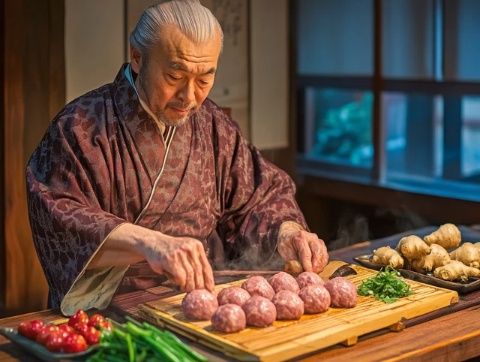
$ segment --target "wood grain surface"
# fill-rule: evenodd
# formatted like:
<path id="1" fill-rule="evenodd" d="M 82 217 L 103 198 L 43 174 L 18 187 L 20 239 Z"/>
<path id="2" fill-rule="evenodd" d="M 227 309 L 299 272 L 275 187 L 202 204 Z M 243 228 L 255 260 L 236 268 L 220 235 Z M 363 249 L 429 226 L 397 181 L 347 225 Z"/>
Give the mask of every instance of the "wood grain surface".
<path id="1" fill-rule="evenodd" d="M 0 244 L 4 251 L 3 271 L 0 277 L 4 279 L 4 290 L 0 290 L 0 299 L 5 299 L 0 314 L 14 314 L 31 310 L 37 310 L 46 308 L 48 289 L 33 243 L 28 218 L 26 196 L 25 167 L 31 153 L 41 139 L 53 115 L 57 113 L 65 102 L 63 18 L 64 1 L 60 0 L 50 0 L 46 1 L 26 0 L 16 1 L 5 1 L 3 19 L 5 25 L 4 38 L 5 45 L 4 86 L 3 148 L 3 196 L 1 206 L 4 217 L 4 226 Z"/>

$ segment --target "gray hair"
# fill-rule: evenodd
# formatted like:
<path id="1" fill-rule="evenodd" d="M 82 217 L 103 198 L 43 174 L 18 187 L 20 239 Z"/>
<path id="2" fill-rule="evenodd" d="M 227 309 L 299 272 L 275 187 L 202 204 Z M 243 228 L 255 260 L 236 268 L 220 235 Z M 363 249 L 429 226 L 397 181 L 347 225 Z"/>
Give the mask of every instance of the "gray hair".
<path id="1" fill-rule="evenodd" d="M 204 7 L 199 0 L 173 0 L 152 6 L 144 11 L 135 28 L 130 35 L 130 44 L 139 50 L 143 54 L 159 40 L 159 31 L 162 26 L 170 24 L 177 26 L 181 32 L 194 42 L 199 43 L 213 39 L 219 33 L 223 44 L 223 33 L 220 25 L 218 21 L 208 8 Z"/>

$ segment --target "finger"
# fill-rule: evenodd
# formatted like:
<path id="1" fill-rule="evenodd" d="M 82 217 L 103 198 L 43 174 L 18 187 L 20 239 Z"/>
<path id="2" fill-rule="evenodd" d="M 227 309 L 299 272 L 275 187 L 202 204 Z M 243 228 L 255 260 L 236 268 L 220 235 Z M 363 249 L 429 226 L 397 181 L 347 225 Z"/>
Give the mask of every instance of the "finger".
<path id="1" fill-rule="evenodd" d="M 284 260 L 285 261 L 294 260 L 298 259 L 295 250 L 295 246 L 293 245 L 293 241 L 290 237 L 289 239 L 285 239 L 280 241 L 278 245 L 278 252 L 280 255 Z"/>
<path id="2" fill-rule="evenodd" d="M 312 271 L 312 253 L 310 249 L 308 241 L 302 236 L 300 235 L 294 238 L 295 242 L 295 243 L 298 253 L 299 258 L 305 271 Z"/>
<path id="3" fill-rule="evenodd" d="M 311 262 L 312 260 L 312 271 L 316 273 L 320 272 L 322 259 L 322 255 L 320 241 L 319 239 L 313 236 L 309 238 L 309 245 L 312 255 Z"/>
<path id="4" fill-rule="evenodd" d="M 180 252 L 179 257 L 181 261 L 186 274 L 185 277 L 184 291 L 189 292 L 195 289 L 194 269 L 193 268 L 189 259 L 186 253 L 184 252 Z"/>
<path id="5" fill-rule="evenodd" d="M 167 262 L 164 266 L 164 272 L 170 280 L 178 286 L 181 290 L 185 290 L 186 278 L 186 272 L 184 268 L 183 263 L 178 256 Z"/>
<path id="6" fill-rule="evenodd" d="M 319 239 L 320 249 L 321 258 L 320 259 L 320 273 L 325 268 L 329 261 L 329 256 L 327 248 L 324 241 L 325 240 Z"/>
<path id="7" fill-rule="evenodd" d="M 190 250 L 189 255 L 189 260 L 193 267 L 194 280 L 195 284 L 195 289 L 204 289 L 205 287 L 203 273 L 203 268 L 200 260 L 201 256 L 199 254 L 198 249 L 199 248 L 195 247 Z"/>
<path id="8" fill-rule="evenodd" d="M 211 292 L 215 291 L 214 290 L 215 283 L 214 282 L 213 271 L 209 262 L 206 256 L 205 250 L 202 244 L 200 243 L 198 247 L 199 249 L 199 259 L 202 266 L 203 273 L 203 277 L 205 288 Z"/>

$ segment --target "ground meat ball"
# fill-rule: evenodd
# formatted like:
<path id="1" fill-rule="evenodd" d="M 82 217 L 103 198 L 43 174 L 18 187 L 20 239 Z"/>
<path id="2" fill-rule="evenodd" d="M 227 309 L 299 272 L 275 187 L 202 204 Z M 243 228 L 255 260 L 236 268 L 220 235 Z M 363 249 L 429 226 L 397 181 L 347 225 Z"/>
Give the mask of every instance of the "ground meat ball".
<path id="1" fill-rule="evenodd" d="M 310 285 L 301 289 L 299 293 L 299 297 L 303 300 L 305 313 L 313 314 L 325 312 L 329 308 L 331 300 L 329 294 L 327 290 L 324 286 L 320 285 Z"/>
<path id="2" fill-rule="evenodd" d="M 342 277 L 337 277 L 330 280 L 325 284 L 325 288 L 329 291 L 331 298 L 331 305 L 335 307 L 346 308 L 351 308 L 356 306 L 357 302 L 357 291 L 355 285 L 347 279 Z"/>
<path id="3" fill-rule="evenodd" d="M 235 304 L 241 307 L 251 296 L 245 289 L 239 287 L 231 286 L 233 287 L 228 287 L 221 290 L 218 295 L 217 299 L 219 305 L 230 304 Z"/>
<path id="4" fill-rule="evenodd" d="M 287 290 L 281 290 L 273 297 L 272 301 L 276 308 L 277 314 L 277 320 L 297 320 L 303 315 L 304 311 L 304 304 L 302 300 L 297 293 Z"/>
<path id="5" fill-rule="evenodd" d="M 195 320 L 210 320 L 213 314 L 218 307 L 218 302 L 216 296 L 208 291 L 204 289 L 196 289 L 189 293 L 185 296 L 182 302 L 182 310 L 184 314 L 188 319 Z"/>
<path id="6" fill-rule="evenodd" d="M 271 277 L 269 281 L 270 284 L 273 288 L 276 293 L 277 293 L 282 290 L 288 290 L 298 294 L 298 293 L 300 289 L 297 282 L 294 277 L 289 274 L 285 272 L 279 272 Z"/>
<path id="7" fill-rule="evenodd" d="M 261 276 L 252 276 L 245 281 L 242 285 L 242 288 L 246 290 L 252 296 L 258 295 L 266 298 L 271 300 L 275 294 L 275 291 L 265 278 Z"/>
<path id="8" fill-rule="evenodd" d="M 268 299 L 264 297 L 260 296 L 253 296 L 243 305 L 243 309 L 245 313 L 246 317 L 247 325 L 252 326 L 261 327 L 265 327 L 271 325 L 276 319 L 276 314 L 277 316 L 275 305 Z"/>
<path id="9" fill-rule="evenodd" d="M 246 318 L 245 313 L 241 307 L 235 304 L 224 304 L 217 309 L 213 315 L 211 320 L 212 326 L 215 330 L 226 333 L 238 332 L 246 327 Z"/>
<path id="10" fill-rule="evenodd" d="M 323 281 L 319 275 L 313 272 L 302 272 L 296 279 L 297 282 L 300 288 L 301 289 L 309 285 L 315 285 L 320 284 L 318 285 L 323 285 L 324 283 Z"/>

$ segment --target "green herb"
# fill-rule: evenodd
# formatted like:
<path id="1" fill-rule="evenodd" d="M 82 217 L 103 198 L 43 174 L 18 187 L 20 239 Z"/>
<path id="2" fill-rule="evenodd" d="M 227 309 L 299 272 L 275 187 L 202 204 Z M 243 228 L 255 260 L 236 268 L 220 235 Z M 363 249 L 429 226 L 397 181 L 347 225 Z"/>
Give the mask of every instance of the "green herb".
<path id="1" fill-rule="evenodd" d="M 399 279 L 400 273 L 390 266 L 388 266 L 382 270 L 375 276 L 367 279 L 362 282 L 357 291 L 358 294 L 364 296 L 372 296 L 379 300 L 383 301 L 385 303 L 392 303 L 398 300 L 398 299 L 412 294 L 412 292 L 409 285 L 400 278 Z"/>
<path id="2" fill-rule="evenodd" d="M 127 362 L 142 361 L 197 362 L 204 362 L 208 360 L 203 356 L 194 351 L 169 331 L 163 331 L 145 322 L 141 324 L 127 316 L 127 322 L 123 324 L 114 324 L 112 332 L 102 332 L 101 340 L 97 352 L 87 359 L 87 362 L 106 361 L 129 361 Z"/>

